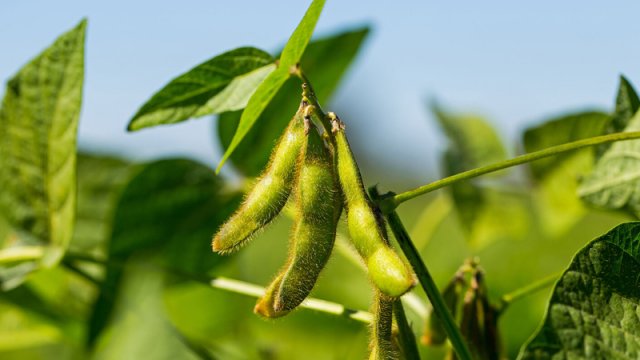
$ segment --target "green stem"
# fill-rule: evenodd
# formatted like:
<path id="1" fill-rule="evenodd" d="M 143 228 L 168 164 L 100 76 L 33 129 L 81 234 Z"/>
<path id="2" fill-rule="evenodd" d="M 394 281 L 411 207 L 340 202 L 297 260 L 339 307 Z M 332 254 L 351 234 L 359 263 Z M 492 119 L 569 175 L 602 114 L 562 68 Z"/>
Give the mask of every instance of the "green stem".
<path id="1" fill-rule="evenodd" d="M 0 250 L 0 264 L 5 264 L 17 262 L 33 260 L 37 260 L 41 259 L 44 255 L 44 247 L 40 246 L 22 246 L 18 247 L 8 248 Z"/>
<path id="2" fill-rule="evenodd" d="M 173 269 L 163 267 L 162 270 L 187 279 L 206 284 L 214 288 L 248 296 L 257 297 L 263 296 L 266 290 L 264 287 L 254 284 L 224 277 L 220 277 L 206 278 L 200 275 L 189 274 Z M 345 317 L 364 323 L 370 323 L 373 319 L 373 315 L 366 311 L 349 309 L 340 304 L 315 298 L 306 298 L 299 307 Z M 109 266 L 124 266 L 124 264 L 111 262 L 111 261 L 81 254 L 67 254 L 65 263 L 70 263 L 74 261 L 82 261 Z M 75 267 L 71 270 L 75 271 L 79 268 Z"/>
<path id="3" fill-rule="evenodd" d="M 291 74 L 297 77 L 302 81 L 303 91 L 303 97 L 313 106 L 313 110 L 320 121 L 324 129 L 327 134 L 331 134 L 331 125 L 328 120 L 327 116 L 322 109 L 311 84 L 309 80 L 302 69 L 298 65 Z"/>
<path id="4" fill-rule="evenodd" d="M 420 357 L 415 335 L 407 319 L 401 299 L 397 299 L 393 305 L 393 311 L 398 326 L 400 346 L 405 359 L 420 360 Z"/>
<path id="5" fill-rule="evenodd" d="M 555 273 L 534 282 L 521 288 L 515 290 L 502 296 L 499 302 L 496 307 L 498 312 L 501 313 L 507 309 L 509 305 L 518 300 L 522 298 L 532 294 L 554 284 L 561 275 L 561 273 Z"/>
<path id="6" fill-rule="evenodd" d="M 416 274 L 420 283 L 431 303 L 435 314 L 442 323 L 454 350 L 460 360 L 472 360 L 471 354 L 458 327 L 452 315 L 444 301 L 437 287 L 426 266 L 422 260 L 399 217 L 395 211 L 392 211 L 386 215 L 390 227 L 397 241 Z"/>
<path id="7" fill-rule="evenodd" d="M 538 151 L 518 156 L 514 158 L 467 171 L 450 176 L 408 191 L 381 199 L 379 203 L 380 209 L 386 213 L 390 212 L 402 203 L 406 201 L 460 181 L 471 179 L 482 175 L 518 165 L 528 163 L 536 160 L 587 147 L 619 141 L 631 140 L 640 138 L 640 131 L 634 132 L 623 132 L 589 138 L 554 146 Z"/>

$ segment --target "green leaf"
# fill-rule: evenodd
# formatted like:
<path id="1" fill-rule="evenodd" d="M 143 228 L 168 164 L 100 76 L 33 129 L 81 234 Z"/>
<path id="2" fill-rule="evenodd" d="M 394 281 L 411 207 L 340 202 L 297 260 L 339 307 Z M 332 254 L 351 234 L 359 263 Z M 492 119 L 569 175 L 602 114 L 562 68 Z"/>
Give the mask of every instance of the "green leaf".
<path id="1" fill-rule="evenodd" d="M 528 227 L 528 214 L 526 204 L 526 197 L 521 194 L 494 190 L 471 181 L 466 181 L 453 184 L 449 189 L 462 226 L 466 233 L 468 241 L 476 247 L 485 246 L 496 240 L 517 238 L 525 235 Z M 445 175 L 449 176 L 470 169 L 501 161 L 506 159 L 506 151 L 502 142 L 492 126 L 483 118 L 470 115 L 455 115 L 447 113 L 438 106 L 433 104 L 432 110 L 448 138 L 450 143 L 443 157 Z"/>
<path id="2" fill-rule="evenodd" d="M 212 252 L 210 245 L 211 237 L 221 223 L 237 205 L 239 198 L 236 193 L 226 194 L 221 192 L 222 183 L 209 168 L 193 161 L 181 159 L 170 159 L 153 162 L 143 166 L 124 188 L 114 211 L 108 254 L 108 261 L 115 264 L 124 262 L 132 256 L 141 252 L 151 252 L 159 255 L 166 267 L 177 272 L 202 275 L 222 262 L 223 258 Z M 121 279 L 121 268 L 109 266 L 94 306 L 89 328 L 88 343 L 93 343 L 109 320 Z"/>
<path id="3" fill-rule="evenodd" d="M 288 69 L 288 68 L 297 64 L 302 56 L 310 40 L 325 3 L 325 0 L 313 0 L 307 11 L 295 30 L 287 42 L 280 57 L 280 66 Z"/>
<path id="4" fill-rule="evenodd" d="M 576 193 L 578 185 L 578 179 L 586 174 L 591 170 L 594 159 L 594 152 L 593 147 L 581 150 L 565 153 L 533 162 L 529 164 L 532 176 L 536 184 L 533 200 L 537 210 L 537 215 L 540 219 L 542 228 L 551 236 L 560 236 L 572 227 L 581 218 L 586 214 L 586 210 Z M 528 153 L 540 150 L 549 147 L 595 136 L 601 135 L 609 120 L 609 116 L 605 113 L 594 111 L 585 111 L 552 119 L 540 125 L 526 130 L 523 139 L 524 149 Z"/>
<path id="5" fill-rule="evenodd" d="M 27 64 L 12 78 L 8 81 L 5 95 L 0 112 L 0 170 L 0 210 L 17 233 L 22 241 L 47 245 L 47 250 L 43 264 L 49 266 L 56 264 L 64 253 L 72 237 L 75 216 L 76 194 L 76 136 L 81 103 L 84 72 L 84 45 L 86 21 L 82 20 L 74 29 L 62 35 L 48 48 Z"/>
<path id="6" fill-rule="evenodd" d="M 614 143 L 597 162 L 593 170 L 580 184 L 578 188 L 578 195 L 584 200 L 590 204 L 600 208 L 611 209 L 620 209 L 627 210 L 636 216 L 640 216 L 640 141 L 635 140 Z M 640 110 L 630 121 L 625 131 L 640 131 Z"/>
<path id="7" fill-rule="evenodd" d="M 242 109 L 246 106 L 249 99 L 259 85 L 276 67 L 273 57 L 264 51 L 250 47 L 242 47 L 219 55 L 197 66 L 185 73 L 177 77 L 156 93 L 141 107 L 131 120 L 128 126 L 130 131 L 158 125 L 171 124 L 206 115 Z"/>
<path id="8" fill-rule="evenodd" d="M 299 61 L 306 48 L 324 6 L 325 0 L 313 0 L 303 18 L 287 42 L 281 55 L 277 69 L 268 75 L 251 97 L 241 116 L 236 132 L 230 143 L 215 172 L 219 172 L 226 161 L 253 126 L 267 106 L 279 90 L 289 77 L 292 69 Z"/>
<path id="9" fill-rule="evenodd" d="M 289 79 L 279 91 L 247 134 L 244 141 L 240 143 L 230 158 L 235 166 L 246 176 L 257 176 L 266 165 L 273 146 L 299 105 L 301 88 L 299 82 L 295 79 Z M 322 39 L 312 41 L 308 46 L 299 62 L 313 85 L 316 95 L 321 103 L 326 103 L 335 90 L 346 71 L 357 55 L 369 31 L 368 26 L 339 33 Z M 238 126 L 241 112 L 229 112 L 220 115 L 218 122 L 218 134 L 221 145 L 227 149 Z"/>
<path id="10" fill-rule="evenodd" d="M 623 131 L 627 126 L 630 120 L 638 110 L 640 107 L 640 98 L 629 81 L 625 77 L 621 75 L 616 101 L 615 109 L 608 127 L 607 128 L 607 133 L 613 133 Z"/>
<path id="11" fill-rule="evenodd" d="M 147 259 L 141 256 L 130 260 L 125 268 L 124 279 L 121 291 L 117 299 L 112 323 L 101 338 L 95 352 L 95 359 L 200 359 L 183 341 L 181 336 L 171 324 L 167 317 L 163 301 L 163 274 L 160 269 Z"/>
<path id="12" fill-rule="evenodd" d="M 104 248 L 110 233 L 111 216 L 113 212 L 113 208 L 120 192 L 134 171 L 135 167 L 132 163 L 116 157 L 83 153 L 79 153 L 77 161 L 78 193 L 76 221 L 73 237 L 69 249 L 78 253 L 95 253 L 95 250 Z"/>
<path id="13" fill-rule="evenodd" d="M 543 324 L 533 337 L 522 349 L 519 359 L 636 359 L 640 358 L 640 278 L 640 223 L 635 222 L 620 225 L 601 237 L 594 240 L 576 254 L 570 265 L 556 284 L 551 297 Z"/>

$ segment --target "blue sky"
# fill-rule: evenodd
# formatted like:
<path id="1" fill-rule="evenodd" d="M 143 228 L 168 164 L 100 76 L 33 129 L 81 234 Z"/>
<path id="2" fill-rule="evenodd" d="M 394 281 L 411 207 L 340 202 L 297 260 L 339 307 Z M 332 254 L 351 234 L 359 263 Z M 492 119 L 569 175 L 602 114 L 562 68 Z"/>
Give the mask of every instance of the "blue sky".
<path id="1" fill-rule="evenodd" d="M 639 3 L 630 1 L 534 2 L 491 1 L 478 2 L 410 1 L 404 3 L 340 1 L 329 0 L 315 32 L 320 35 L 360 24 L 371 24 L 374 31 L 329 108 L 350 114 L 345 120 L 357 133 L 355 144 L 362 159 L 378 159 L 409 179 L 431 179 L 444 141 L 425 105 L 428 100 L 436 98 L 451 109 L 487 115 L 513 149 L 519 133 L 527 126 L 568 110 L 611 107 L 619 74 L 624 73 L 634 84 L 640 84 L 640 48 L 637 44 Z M 215 165 L 222 154 L 211 141 L 211 119 L 204 118 L 173 126 L 126 133 L 124 129 L 130 117 L 145 100 L 174 76 L 219 53 L 243 45 L 252 45 L 272 51 L 284 43 L 306 9 L 309 1 L 119 1 L 23 1 L 3 2 L 0 8 L 0 77 L 4 82 L 24 63 L 48 45 L 57 35 L 73 26 L 83 17 L 89 18 L 85 96 L 79 134 L 81 143 L 142 158 L 179 154 L 193 156 L 211 165 Z"/>

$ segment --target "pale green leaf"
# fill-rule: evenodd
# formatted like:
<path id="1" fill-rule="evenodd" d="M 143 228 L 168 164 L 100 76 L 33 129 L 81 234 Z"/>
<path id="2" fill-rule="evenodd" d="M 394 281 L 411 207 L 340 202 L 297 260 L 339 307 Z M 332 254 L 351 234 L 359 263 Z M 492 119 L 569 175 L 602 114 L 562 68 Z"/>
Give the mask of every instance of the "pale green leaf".
<path id="1" fill-rule="evenodd" d="M 187 72 L 177 77 L 156 93 L 143 105 L 133 117 L 128 126 L 128 130 L 137 130 L 147 127 L 165 124 L 171 124 L 206 115 L 241 109 L 245 107 L 250 97 L 259 85 L 276 67 L 274 60 L 269 54 L 259 49 L 248 47 L 243 47 L 226 52 L 198 65 Z"/>
<path id="2" fill-rule="evenodd" d="M 289 79 L 278 92 L 234 152 L 230 158 L 234 165 L 246 176 L 257 176 L 266 165 L 274 144 L 286 126 L 299 105 L 301 88 L 300 82 L 295 79 Z M 337 87 L 345 72 L 358 53 L 369 31 L 368 27 L 364 27 L 343 32 L 310 42 L 299 62 L 313 85 L 315 93 L 321 103 L 326 104 Z M 218 135 L 222 146 L 227 149 L 238 126 L 241 112 L 229 112 L 220 115 L 218 122 Z"/>
<path id="3" fill-rule="evenodd" d="M 323 8 L 325 0 L 313 0 L 310 6 L 299 24 L 287 42 L 281 55 L 277 69 L 268 75 L 266 79 L 262 82 L 250 99 L 242 114 L 236 131 L 216 170 L 218 173 L 226 161 L 251 129 L 262 113 L 291 74 L 292 67 L 296 66 L 304 52 Z"/>
<path id="4" fill-rule="evenodd" d="M 449 188 L 460 222 L 469 242 L 476 247 L 483 247 L 496 240 L 521 238 L 527 232 L 529 215 L 527 208 L 526 197 L 515 192 L 498 191 L 471 181 L 455 183 Z M 491 125 L 483 118 L 471 115 L 456 115 L 448 113 L 435 105 L 431 108 L 449 140 L 449 145 L 444 155 L 443 160 L 445 175 L 449 176 L 470 169 L 501 161 L 506 159 L 506 151 L 499 136 Z"/>
<path id="5" fill-rule="evenodd" d="M 611 209 L 626 209 L 636 216 L 640 216 L 640 140 L 635 140 L 614 143 L 598 160 L 593 170 L 581 183 L 578 188 L 578 195 L 584 200 L 590 204 L 600 208 Z M 640 131 L 640 111 L 631 119 L 624 131 Z"/>
<path id="6" fill-rule="evenodd" d="M 59 37 L 52 45 L 22 68 L 8 83 L 0 114 L 0 203 L 2 212 L 12 227 L 18 231 L 21 240 L 47 245 L 46 265 L 58 263 L 68 245 L 72 236 L 75 217 L 76 193 L 76 136 L 81 103 L 84 72 L 84 44 L 86 21 L 82 20 L 75 28 Z"/>
<path id="7" fill-rule="evenodd" d="M 548 234 L 552 236 L 559 236 L 566 232 L 581 218 L 586 214 L 586 210 L 576 193 L 578 185 L 578 179 L 586 174 L 591 170 L 594 159 L 594 148 L 587 148 L 582 150 L 565 153 L 533 162 L 529 164 L 535 186 L 533 199 L 542 228 Z M 550 147 L 595 136 L 601 135 L 609 120 L 609 116 L 605 113 L 594 111 L 585 111 L 552 119 L 540 125 L 526 130 L 523 137 L 524 150 L 528 153 L 537 151 Z"/>
<path id="8" fill-rule="evenodd" d="M 181 336 L 171 324 L 167 317 L 162 298 L 163 292 L 163 274 L 157 266 L 143 257 L 138 257 L 129 261 L 124 274 L 124 280 L 115 305 L 113 320 L 100 339 L 94 355 L 95 359 L 113 360 L 140 359 L 196 359 L 200 358 L 182 340 Z"/>
<path id="9" fill-rule="evenodd" d="M 569 267 L 555 285 L 543 324 L 533 337 L 522 349 L 519 359 L 640 359 L 640 245 L 640 223 L 634 222 L 620 225 L 601 237 L 594 240 L 576 254 Z"/>

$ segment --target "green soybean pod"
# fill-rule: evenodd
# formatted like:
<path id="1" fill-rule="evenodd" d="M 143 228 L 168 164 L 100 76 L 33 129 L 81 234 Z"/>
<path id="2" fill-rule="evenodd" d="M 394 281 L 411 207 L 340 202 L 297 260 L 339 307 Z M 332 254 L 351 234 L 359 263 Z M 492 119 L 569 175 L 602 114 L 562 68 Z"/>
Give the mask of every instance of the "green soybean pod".
<path id="1" fill-rule="evenodd" d="M 369 360 L 393 360 L 398 359 L 399 354 L 395 345 L 392 339 L 393 333 L 393 305 L 394 299 L 387 296 L 379 291 L 375 291 L 375 296 L 373 310 L 374 320 L 371 329 L 371 339 Z"/>
<path id="2" fill-rule="evenodd" d="M 335 240 L 337 223 L 341 212 L 342 202 L 333 171 L 332 159 L 315 127 L 307 122 L 307 145 L 303 148 L 295 193 L 295 200 L 298 207 L 298 217 L 294 226 L 290 241 L 290 253 L 288 261 L 280 276 L 268 287 L 275 290 L 266 292 L 273 300 L 261 299 L 255 309 L 271 304 L 271 310 L 257 312 L 263 316 L 272 317 L 282 316 L 295 308 L 306 298 L 313 288 L 320 273 L 326 264 L 332 251 Z"/>
<path id="3" fill-rule="evenodd" d="M 272 153 L 268 165 L 244 200 L 239 208 L 221 227 L 213 239 L 212 244 L 213 252 L 228 253 L 238 249 L 248 241 L 253 235 L 276 217 L 285 205 L 292 189 L 296 174 L 295 168 L 298 156 L 305 140 L 303 114 L 306 105 L 301 105 L 278 142 Z"/>
<path id="4" fill-rule="evenodd" d="M 296 307 L 306 298 L 313 288 L 322 270 L 325 266 L 331 254 L 335 242 L 336 230 L 342 207 L 342 201 L 333 170 L 332 159 L 315 127 L 309 120 L 306 151 L 301 165 L 296 188 L 296 198 L 299 209 L 299 218 L 294 230 L 291 242 L 290 262 L 282 281 L 275 305 L 276 311 L 289 311 Z"/>
<path id="5" fill-rule="evenodd" d="M 333 114 L 329 114 L 332 119 L 332 130 L 335 139 L 337 170 L 339 181 L 346 203 L 348 229 L 352 243 L 366 263 L 370 277 L 375 286 L 388 296 L 397 297 L 408 291 L 415 283 L 415 276 L 409 267 L 390 246 L 384 222 L 381 216 L 375 209 L 365 192 L 358 166 L 354 158 L 344 131 L 344 124 Z"/>

